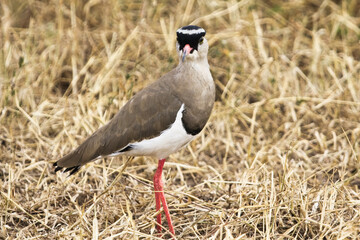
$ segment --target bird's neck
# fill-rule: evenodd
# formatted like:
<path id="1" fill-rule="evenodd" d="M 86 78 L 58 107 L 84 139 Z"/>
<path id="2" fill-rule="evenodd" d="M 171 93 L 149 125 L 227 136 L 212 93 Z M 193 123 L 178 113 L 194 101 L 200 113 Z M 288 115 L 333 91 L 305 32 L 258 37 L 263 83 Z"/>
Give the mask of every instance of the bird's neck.
<path id="1" fill-rule="evenodd" d="M 194 62 L 193 59 L 186 59 L 183 63 L 181 60 L 179 64 L 177 67 L 177 72 L 181 74 L 181 84 L 185 83 L 184 82 L 184 78 L 189 80 L 190 81 L 196 79 L 197 82 L 202 84 L 204 86 L 213 86 L 214 84 L 207 59 L 207 58 L 203 59 L 198 59 Z"/>
<path id="2" fill-rule="evenodd" d="M 207 58 L 193 59 L 187 58 L 184 62 L 180 59 L 179 63 L 178 68 L 182 69 L 183 68 L 191 68 L 196 69 L 207 70 L 207 71 L 209 70 L 209 66 Z"/>

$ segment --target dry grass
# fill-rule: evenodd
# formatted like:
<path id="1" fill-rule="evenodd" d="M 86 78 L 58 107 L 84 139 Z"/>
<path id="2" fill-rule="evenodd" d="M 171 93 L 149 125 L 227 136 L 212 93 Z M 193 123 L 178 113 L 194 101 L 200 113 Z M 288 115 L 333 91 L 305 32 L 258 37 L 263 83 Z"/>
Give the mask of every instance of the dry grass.
<path id="1" fill-rule="evenodd" d="M 75 1 L 1 0 L 0 104 L 0 239 L 157 239 L 155 229 L 155 203 L 151 181 L 157 162 L 149 158 L 136 158 L 124 169 L 125 158 L 104 159 L 87 165 L 77 175 L 67 178 L 65 174 L 54 174 L 50 163 L 67 153 L 99 127 L 109 120 L 132 95 L 176 66 L 175 32 L 178 27 L 192 23 L 205 27 L 210 45 L 209 60 L 217 88 L 217 101 L 208 125 L 201 135 L 185 149 L 171 156 L 165 165 L 166 193 L 178 239 L 359 239 L 360 229 L 360 100 L 360 4 L 358 0 L 338 1 L 229 1 L 212 0 L 166 1 Z"/>

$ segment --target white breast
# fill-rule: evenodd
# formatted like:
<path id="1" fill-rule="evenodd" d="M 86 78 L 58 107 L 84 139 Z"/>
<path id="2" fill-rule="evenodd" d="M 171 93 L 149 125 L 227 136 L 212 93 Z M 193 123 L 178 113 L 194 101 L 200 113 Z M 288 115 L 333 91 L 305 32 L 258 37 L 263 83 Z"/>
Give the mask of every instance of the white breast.
<path id="1" fill-rule="evenodd" d="M 192 140 L 196 137 L 187 133 L 183 126 L 182 119 L 183 114 L 182 113 L 184 109 L 184 104 L 182 104 L 176 116 L 175 122 L 167 129 L 163 131 L 160 135 L 154 138 L 142 140 L 143 141 L 132 143 L 130 144 L 132 149 L 123 154 L 129 155 L 138 156 L 152 156 L 160 159 L 168 157 L 171 154 L 183 147 Z"/>

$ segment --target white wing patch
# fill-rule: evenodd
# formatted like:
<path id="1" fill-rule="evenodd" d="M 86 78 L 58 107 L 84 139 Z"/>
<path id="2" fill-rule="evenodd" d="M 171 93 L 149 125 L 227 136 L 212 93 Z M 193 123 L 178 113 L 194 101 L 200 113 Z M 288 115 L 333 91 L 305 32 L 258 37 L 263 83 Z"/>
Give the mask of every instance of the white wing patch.
<path id="1" fill-rule="evenodd" d="M 182 104 L 176 116 L 175 122 L 167 129 L 161 132 L 162 133 L 158 136 L 150 139 L 146 139 L 139 142 L 136 142 L 129 144 L 131 146 L 131 150 L 121 153 L 117 152 L 108 156 L 115 156 L 120 154 L 136 156 L 151 156 L 156 157 L 159 159 L 165 158 L 178 150 L 183 147 L 192 140 L 193 140 L 195 136 L 188 134 L 183 126 L 182 119 L 184 107 L 184 104 Z"/>

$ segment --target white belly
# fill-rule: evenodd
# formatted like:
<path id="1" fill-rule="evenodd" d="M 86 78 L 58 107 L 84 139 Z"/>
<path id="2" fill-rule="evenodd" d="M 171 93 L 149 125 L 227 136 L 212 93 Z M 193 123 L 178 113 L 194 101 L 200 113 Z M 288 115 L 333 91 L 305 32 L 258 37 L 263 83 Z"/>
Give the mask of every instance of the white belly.
<path id="1" fill-rule="evenodd" d="M 196 137 L 194 135 L 188 134 L 183 126 L 182 119 L 183 114 L 182 113 L 184 109 L 184 104 L 182 104 L 176 116 L 175 122 L 166 130 L 162 131 L 160 135 L 154 138 L 148 139 L 143 140 L 139 142 L 135 142 L 130 144 L 131 150 L 127 151 L 123 153 L 124 155 L 143 156 L 152 156 L 160 159 L 168 157 L 171 154 L 183 147 Z M 117 155 L 116 153 L 113 155 Z"/>

